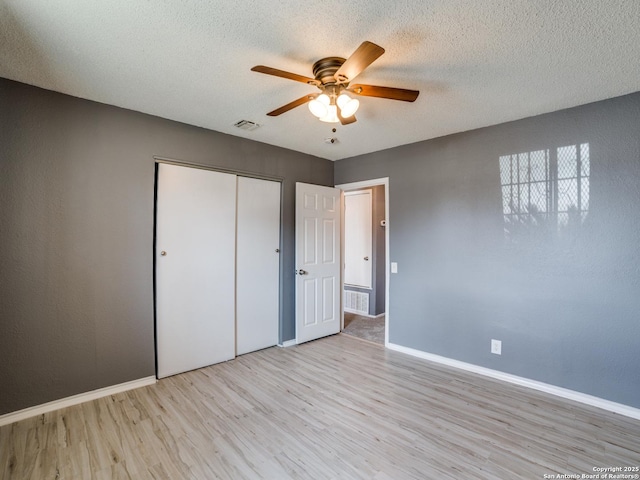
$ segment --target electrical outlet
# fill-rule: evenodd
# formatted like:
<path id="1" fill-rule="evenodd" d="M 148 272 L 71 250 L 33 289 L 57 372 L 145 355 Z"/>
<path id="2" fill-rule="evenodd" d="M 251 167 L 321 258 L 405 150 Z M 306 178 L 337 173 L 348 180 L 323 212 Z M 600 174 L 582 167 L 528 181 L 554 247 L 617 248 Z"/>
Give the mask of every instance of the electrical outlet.
<path id="1" fill-rule="evenodd" d="M 503 343 L 499 340 L 493 339 L 491 341 L 491 353 L 494 354 L 501 355 L 501 343 Z"/>

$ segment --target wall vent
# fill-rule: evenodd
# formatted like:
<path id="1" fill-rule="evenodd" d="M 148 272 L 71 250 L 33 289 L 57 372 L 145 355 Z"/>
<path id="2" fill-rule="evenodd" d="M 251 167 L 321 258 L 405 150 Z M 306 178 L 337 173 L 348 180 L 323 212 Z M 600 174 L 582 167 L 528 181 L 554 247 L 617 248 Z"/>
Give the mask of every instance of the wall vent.
<path id="1" fill-rule="evenodd" d="M 254 122 L 246 120 L 240 120 L 234 124 L 234 126 L 240 129 L 244 130 L 251 131 L 255 130 L 260 127 L 260 125 Z"/>
<path id="2" fill-rule="evenodd" d="M 369 313 L 369 294 L 367 293 L 345 290 L 344 293 L 344 310 L 353 313 L 368 315 Z"/>

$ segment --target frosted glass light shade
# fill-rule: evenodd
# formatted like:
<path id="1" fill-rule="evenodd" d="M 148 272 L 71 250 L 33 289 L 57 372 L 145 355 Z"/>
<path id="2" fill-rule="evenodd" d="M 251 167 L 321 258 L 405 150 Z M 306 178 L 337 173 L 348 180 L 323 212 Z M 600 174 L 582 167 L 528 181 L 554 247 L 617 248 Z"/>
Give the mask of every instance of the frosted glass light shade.
<path id="1" fill-rule="evenodd" d="M 337 109 L 336 105 L 330 105 L 327 107 L 328 111 L 327 115 L 324 116 L 320 118 L 320 122 L 321 121 L 329 123 L 338 123 L 339 121 L 337 114 Z"/>
<path id="2" fill-rule="evenodd" d="M 351 99 L 349 96 L 343 93 L 339 95 L 336 102 L 341 111 L 344 107 Z"/>
<path id="3" fill-rule="evenodd" d="M 341 107 L 341 114 L 343 118 L 347 118 L 350 117 L 355 114 L 359 107 L 359 101 L 356 99 L 351 99 L 345 103 L 343 107 Z"/>
<path id="4" fill-rule="evenodd" d="M 308 107 L 312 114 L 317 117 L 320 118 L 327 116 L 328 112 L 328 107 L 330 103 L 330 98 L 325 94 L 321 94 L 315 99 L 309 102 Z"/>

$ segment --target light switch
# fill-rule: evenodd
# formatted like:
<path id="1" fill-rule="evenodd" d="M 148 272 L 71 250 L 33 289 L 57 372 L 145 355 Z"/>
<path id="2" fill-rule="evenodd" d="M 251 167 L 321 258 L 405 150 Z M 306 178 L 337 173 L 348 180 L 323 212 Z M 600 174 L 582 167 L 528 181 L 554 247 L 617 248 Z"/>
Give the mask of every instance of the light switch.
<path id="1" fill-rule="evenodd" d="M 391 273 L 398 273 L 398 267 L 397 262 L 391 262 Z"/>

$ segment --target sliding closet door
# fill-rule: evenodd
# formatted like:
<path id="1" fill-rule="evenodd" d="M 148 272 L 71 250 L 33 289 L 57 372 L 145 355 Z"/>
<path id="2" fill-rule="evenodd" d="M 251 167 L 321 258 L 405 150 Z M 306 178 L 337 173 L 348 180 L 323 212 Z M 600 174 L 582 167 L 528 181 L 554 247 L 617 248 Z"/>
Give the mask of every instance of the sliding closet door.
<path id="1" fill-rule="evenodd" d="M 235 282 L 236 175 L 165 164 L 160 164 L 158 175 L 156 243 L 156 326 L 158 378 L 164 377 L 231 359 L 235 356 L 235 337 L 234 306 Z"/>
<path id="2" fill-rule="evenodd" d="M 242 177 L 238 177 L 237 230 L 237 301 L 236 305 L 237 325 L 237 354 L 239 355 L 275 345 L 278 341 L 279 313 L 279 257 L 280 235 L 280 183 L 276 182 Z"/>

